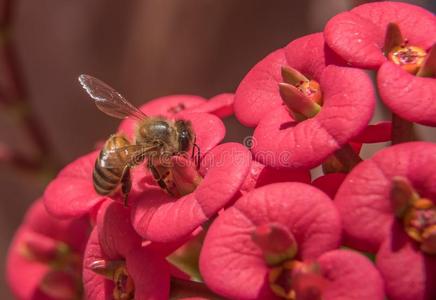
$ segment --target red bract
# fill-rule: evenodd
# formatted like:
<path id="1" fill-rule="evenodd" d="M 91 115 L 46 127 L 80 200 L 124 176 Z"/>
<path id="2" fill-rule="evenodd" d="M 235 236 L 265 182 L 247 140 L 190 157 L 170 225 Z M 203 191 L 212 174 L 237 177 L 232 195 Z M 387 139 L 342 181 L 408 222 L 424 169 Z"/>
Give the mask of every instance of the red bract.
<path id="1" fill-rule="evenodd" d="M 256 161 L 252 161 L 249 173 L 244 182 L 241 188 L 242 193 L 248 192 L 254 189 L 268 184 L 280 182 L 295 182 L 310 183 L 310 172 L 307 170 L 290 170 L 288 169 L 280 170 L 268 167 Z"/>
<path id="2" fill-rule="evenodd" d="M 308 185 L 300 183 L 276 183 L 259 188 L 248 193 L 238 200 L 235 205 L 220 214 L 211 226 L 207 234 L 203 247 L 200 259 L 200 270 L 207 285 L 218 294 L 234 299 L 276 299 L 268 283 L 268 275 L 271 270 L 260 247 L 253 241 L 253 234 L 259 230 L 263 231 L 265 226 L 271 226 L 278 228 L 277 237 L 272 237 L 272 241 L 263 244 L 266 248 L 270 247 L 280 248 L 287 252 L 280 244 L 289 241 L 294 255 L 297 249 L 296 257 L 300 260 L 313 260 L 322 254 L 339 246 L 341 228 L 338 214 L 331 200 L 323 193 Z"/>
<path id="3" fill-rule="evenodd" d="M 340 212 L 342 217 L 346 242 L 356 248 L 361 250 L 374 252 L 378 250 L 377 257 L 377 264 L 386 282 L 387 294 L 390 299 L 433 299 L 436 295 L 436 290 L 432 284 L 436 278 L 435 259 L 434 255 L 428 253 L 435 250 L 435 246 L 431 239 L 435 234 L 433 227 L 436 222 L 436 210 L 435 206 L 436 192 L 434 169 L 436 165 L 436 145 L 424 142 L 416 142 L 397 145 L 380 151 L 370 159 L 359 164 L 347 177 L 336 195 L 335 202 Z"/>
<path id="4" fill-rule="evenodd" d="M 334 250 L 321 255 L 316 261 L 320 264 L 321 272 L 328 281 L 328 282 L 322 293 L 323 299 L 328 300 L 346 300 L 350 299 L 357 300 L 380 300 L 385 299 L 383 281 L 379 273 L 370 260 L 359 253 L 347 250 Z"/>
<path id="5" fill-rule="evenodd" d="M 283 81 L 280 69 L 284 66 L 288 66 L 296 69 L 305 75 L 319 81 L 322 73 L 327 64 L 336 61 L 329 50 L 325 48 L 323 38 L 321 33 L 317 33 L 302 37 L 291 42 L 285 48 L 274 51 L 262 60 L 251 69 L 241 82 L 236 92 L 234 107 L 236 116 L 241 123 L 249 127 L 255 127 L 266 113 L 282 105 L 283 101 L 279 93 L 278 84 Z"/>
<path id="6" fill-rule="evenodd" d="M 434 78 L 426 78 L 415 76 L 417 70 L 411 70 L 421 65 L 414 60 L 427 51 L 436 44 L 436 19 L 433 14 L 417 6 L 396 2 L 381 2 L 361 5 L 348 12 L 342 13 L 332 18 L 327 24 L 324 32 L 326 43 L 350 65 L 364 68 L 379 69 L 377 76 L 377 82 L 382 100 L 394 113 L 409 121 L 432 126 L 436 125 L 436 83 L 435 74 L 418 75 Z M 406 47 L 419 47 L 412 48 L 415 54 L 403 52 L 404 57 L 398 56 L 399 61 L 391 56 L 401 54 L 392 54 L 393 49 L 409 49 Z M 389 32 L 388 25 L 396 28 L 400 33 Z M 410 65 L 409 73 L 403 70 L 404 65 Z"/>
<path id="7" fill-rule="evenodd" d="M 409 121 L 432 126 L 436 126 L 436 78 L 418 77 L 407 72 L 391 62 L 385 62 L 380 68 L 377 75 L 377 84 L 379 88 L 381 98 L 386 105 L 396 114 Z M 433 34 L 436 37 L 436 28 Z"/>
<path id="8" fill-rule="evenodd" d="M 414 245 L 409 241 L 409 237 L 401 233 L 402 228 L 394 228 L 392 234 L 382 243 L 377 255 L 376 265 L 384 279 L 386 292 L 389 296 L 389 299 L 397 300 L 425 300 L 436 299 L 436 291 L 434 283 L 436 280 L 436 261 L 435 257 L 425 255 Z"/>
<path id="9" fill-rule="evenodd" d="M 293 118 L 285 106 L 280 106 L 273 110 L 262 118 L 255 130 L 254 135 L 255 142 L 252 149 L 255 159 L 266 165 L 274 167 L 286 167 L 295 169 L 314 167 L 363 131 L 371 119 L 375 103 L 373 87 L 369 77 L 361 70 L 330 65 L 323 70 L 320 80 L 324 103 L 320 112 L 315 117 L 298 122 Z"/>
<path id="10" fill-rule="evenodd" d="M 202 177 L 201 181 L 193 191 L 179 198 L 173 197 L 156 187 L 151 187 L 141 194 L 136 195 L 131 198 L 135 203 L 133 210 L 133 225 L 138 233 L 145 238 L 157 242 L 166 242 L 178 240 L 189 234 L 232 200 L 242 185 L 248 173 L 251 162 L 251 155 L 247 149 L 240 144 L 232 143 L 227 143 L 215 147 L 203 156 L 199 172 Z"/>
<path id="11" fill-rule="evenodd" d="M 210 113 L 222 118 L 229 116 L 233 113 L 233 105 L 234 95 L 232 94 L 225 93 L 212 97 L 209 101 L 201 97 L 192 95 L 174 95 L 158 98 L 150 101 L 139 107 L 146 115 L 153 116 L 162 116 L 170 118 L 174 118 L 180 113 L 187 112 Z M 134 128 L 136 124 L 136 121 L 131 119 L 127 119 L 122 121 L 119 128 L 120 131 L 131 137 L 133 136 Z"/>
<path id="12" fill-rule="evenodd" d="M 327 24 L 324 31 L 325 40 L 329 47 L 342 57 L 349 65 L 358 67 L 376 69 L 382 65 L 386 60 L 383 52 L 386 30 L 389 23 L 397 23 L 409 44 L 419 46 L 424 49 L 428 49 L 436 43 L 436 21 L 433 14 L 420 7 L 404 3 L 383 1 L 385 2 L 370 3 L 361 5 L 347 12 L 341 13 L 332 18 Z"/>
<path id="13" fill-rule="evenodd" d="M 245 77 L 238 88 L 235 97 L 235 115 L 244 125 L 253 127 L 257 125 L 254 135 L 254 141 L 252 151 L 256 160 L 268 166 L 277 168 L 286 167 L 295 169 L 314 167 L 365 129 L 372 115 L 375 103 L 374 93 L 371 81 L 362 70 L 327 65 L 339 61 L 325 45 L 321 32 L 300 38 L 292 42 L 285 47 L 272 53 L 254 67 Z M 279 90 L 279 84 L 286 81 L 282 72 L 282 67 L 290 67 L 298 71 L 306 77 L 319 83 L 323 103 L 319 113 L 305 120 L 296 120 L 294 114 L 290 113 Z"/>
<path id="14" fill-rule="evenodd" d="M 17 231 L 8 253 L 6 274 L 9 285 L 17 299 L 72 299 L 81 296 L 81 258 L 86 243 L 89 226 L 88 222 L 83 218 L 70 221 L 58 220 L 47 213 L 41 200 L 37 200 L 28 211 L 22 224 Z"/>
<path id="15" fill-rule="evenodd" d="M 85 253 L 83 278 L 85 293 L 88 299 L 134 299 L 168 299 L 170 277 L 169 268 L 164 258 L 156 254 L 147 247 L 141 247 L 141 239 L 130 225 L 130 211 L 119 203 L 111 202 L 105 202 L 99 212 L 96 225 L 89 240 Z"/>
<path id="16" fill-rule="evenodd" d="M 93 171 L 96 159 L 98 155 L 98 151 L 94 151 L 72 162 L 61 170 L 55 179 L 47 187 L 44 194 L 44 203 L 49 213 L 55 216 L 63 218 L 79 217 L 89 213 L 100 204 L 109 197 L 103 196 L 96 193 L 93 186 Z M 119 201 L 121 201 L 119 196 Z"/>

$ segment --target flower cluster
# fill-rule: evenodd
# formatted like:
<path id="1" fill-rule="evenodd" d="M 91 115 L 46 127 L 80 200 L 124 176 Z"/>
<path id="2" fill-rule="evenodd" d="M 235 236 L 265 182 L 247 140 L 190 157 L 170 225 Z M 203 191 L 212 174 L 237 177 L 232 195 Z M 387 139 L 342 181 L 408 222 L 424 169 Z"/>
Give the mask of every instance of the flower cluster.
<path id="1" fill-rule="evenodd" d="M 384 300 L 436 300 L 436 144 L 414 140 L 413 123 L 436 126 L 436 17 L 422 8 L 404 3 L 383 2 L 362 5 L 333 17 L 322 32 L 304 36 L 271 53 L 254 66 L 242 80 L 234 94 L 220 94 L 208 100 L 192 95 L 175 95 L 152 100 L 139 108 L 146 116 L 160 120 L 159 130 L 182 120 L 191 127 L 195 136 L 188 150 L 173 153 L 164 161 L 158 157 L 142 157 L 139 166 L 127 164 L 128 148 L 117 153 L 117 162 L 126 160 L 126 166 L 111 168 L 108 154 L 99 149 L 81 157 L 66 166 L 47 187 L 42 198 L 35 202 L 16 234 L 9 251 L 7 266 L 7 279 L 18 299 L 191 299 Z M 244 125 L 254 128 L 253 136 L 241 143 L 222 143 L 227 131 L 222 119 L 233 115 Z M 120 124 L 116 136 L 134 141 L 140 146 L 141 122 L 129 117 Z M 377 93 L 392 113 L 392 119 L 370 125 L 377 102 Z M 360 157 L 361 148 L 367 143 L 389 142 L 393 144 L 365 160 Z M 311 169 L 322 166 L 323 175 L 312 179 Z M 371 81 L 368 69 L 376 73 L 376 82 Z M 105 158 L 108 165 L 98 164 Z M 178 132 L 178 143 L 183 133 Z"/>

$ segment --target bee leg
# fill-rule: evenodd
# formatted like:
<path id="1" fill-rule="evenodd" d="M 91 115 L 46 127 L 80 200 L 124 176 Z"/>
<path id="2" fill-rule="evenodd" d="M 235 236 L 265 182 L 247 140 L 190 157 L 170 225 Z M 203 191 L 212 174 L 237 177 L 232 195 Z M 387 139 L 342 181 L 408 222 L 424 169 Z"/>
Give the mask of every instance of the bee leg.
<path id="1" fill-rule="evenodd" d="M 151 172 L 153 176 L 153 177 L 160 187 L 168 192 L 169 192 L 168 188 L 164 180 L 154 165 L 149 160 L 147 163 L 147 165 Z"/>
<path id="2" fill-rule="evenodd" d="M 196 159 L 195 160 L 196 167 L 197 171 L 200 167 L 200 163 L 201 155 L 200 148 L 195 142 L 193 145 L 192 158 Z M 197 150 L 194 156 L 194 149 L 196 149 Z"/>
<path id="3" fill-rule="evenodd" d="M 121 178 L 121 192 L 124 199 L 124 206 L 127 207 L 128 201 L 128 195 L 131 189 L 132 184 L 131 179 L 130 173 L 130 169 L 127 165 L 123 170 L 123 174 Z"/>

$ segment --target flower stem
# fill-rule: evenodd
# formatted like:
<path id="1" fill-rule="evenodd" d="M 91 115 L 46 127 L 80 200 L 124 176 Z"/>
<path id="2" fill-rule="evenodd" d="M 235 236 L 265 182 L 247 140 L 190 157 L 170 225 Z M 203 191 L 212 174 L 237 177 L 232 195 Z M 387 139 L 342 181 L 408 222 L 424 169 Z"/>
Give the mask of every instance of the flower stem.
<path id="1" fill-rule="evenodd" d="M 210 300 L 221 300 L 226 299 L 218 295 L 213 292 L 203 283 L 186 280 L 181 279 L 173 277 L 171 280 L 171 284 L 170 295 L 169 299 L 173 300 L 178 299 L 192 297 L 202 297 L 206 298 Z"/>
<path id="2" fill-rule="evenodd" d="M 358 164 L 363 160 L 360 157 L 353 149 L 350 144 L 346 144 L 338 150 L 323 163 L 322 167 L 325 174 L 332 173 L 348 173 Z"/>
<path id="3" fill-rule="evenodd" d="M 392 116 L 392 125 L 391 140 L 393 145 L 406 142 L 417 140 L 413 122 L 410 122 L 393 113 Z"/>

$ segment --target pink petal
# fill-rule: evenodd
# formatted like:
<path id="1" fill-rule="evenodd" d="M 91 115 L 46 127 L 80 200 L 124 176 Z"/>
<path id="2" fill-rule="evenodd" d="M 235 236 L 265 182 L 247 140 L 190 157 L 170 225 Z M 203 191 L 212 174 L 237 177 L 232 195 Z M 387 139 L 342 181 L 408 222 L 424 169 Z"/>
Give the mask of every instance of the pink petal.
<path id="1" fill-rule="evenodd" d="M 376 143 L 389 141 L 391 138 L 391 133 L 392 125 L 390 121 L 383 121 L 375 124 L 371 124 L 366 127 L 363 132 L 353 139 L 354 142 L 361 143 Z"/>
<path id="2" fill-rule="evenodd" d="M 294 68 L 310 79 L 314 79 L 319 82 L 322 74 L 326 66 L 330 63 L 336 63 L 334 59 L 325 48 L 326 47 L 322 33 L 313 33 L 315 34 L 310 34 L 297 39 L 291 42 L 284 48 L 287 64 L 287 66 Z"/>
<path id="3" fill-rule="evenodd" d="M 332 174 L 327 174 L 320 177 L 319 177 L 312 182 L 312 185 L 316 187 L 326 193 L 329 197 L 333 199 L 336 195 L 337 191 L 344 180 L 347 174 L 343 173 L 330 173 Z"/>
<path id="4" fill-rule="evenodd" d="M 203 155 L 222 141 L 226 133 L 226 129 L 221 119 L 214 115 L 205 113 L 197 113 L 183 112 L 177 115 L 177 119 L 181 119 L 188 120 L 192 123 L 193 130 L 196 136 L 196 143 L 200 148 L 201 154 Z"/>
<path id="5" fill-rule="evenodd" d="M 386 59 L 381 51 L 384 41 L 384 33 L 382 29 L 365 18 L 358 15 L 352 12 L 344 12 L 335 16 L 327 22 L 324 32 L 325 40 L 329 47 L 345 60 L 348 65 L 356 67 L 375 69 L 379 67 Z"/>
<path id="6" fill-rule="evenodd" d="M 246 192 L 250 191 L 256 188 L 269 184 L 279 182 L 295 182 L 310 183 L 310 172 L 307 170 L 295 170 L 285 169 L 281 170 L 268 167 L 254 160 L 251 165 L 250 170 L 246 178 L 242 187 L 241 186 L 241 191 Z"/>
<path id="7" fill-rule="evenodd" d="M 126 257 L 127 268 L 135 283 L 135 300 L 157 300 L 161 299 L 164 300 L 169 298 L 170 284 L 170 274 L 168 265 L 164 258 L 158 256 L 145 248 L 135 248 Z"/>
<path id="8" fill-rule="evenodd" d="M 265 113 L 282 104 L 282 100 L 278 90 L 278 83 L 282 81 L 281 66 L 287 65 L 283 49 L 279 49 L 268 55 L 252 68 L 240 83 L 235 94 L 235 99 L 234 108 L 236 118 L 244 125 L 248 127 L 255 127 Z"/>
<path id="9" fill-rule="evenodd" d="M 436 41 L 436 18 L 432 13 L 419 6 L 406 3 L 396 2 L 386 2 L 370 3 L 358 6 L 352 10 L 352 12 L 362 17 L 367 19 L 383 30 L 382 31 L 381 36 L 384 38 L 386 28 L 388 24 L 392 22 L 396 23 L 400 26 L 401 32 L 404 38 L 407 39 L 409 44 L 421 47 L 428 50 Z"/>
<path id="10" fill-rule="evenodd" d="M 390 225 L 394 217 L 389 198 L 392 178 L 396 176 L 405 176 L 422 197 L 436 199 L 436 190 L 434 169 L 436 165 L 436 144 L 424 142 L 414 142 L 396 145 L 382 150 L 369 159 L 361 163 L 351 171 L 338 191 L 335 198 L 335 203 L 341 215 L 344 228 L 345 237 L 349 245 L 360 250 L 374 252 L 389 235 Z"/>
<path id="11" fill-rule="evenodd" d="M 408 40 L 410 45 L 420 46 L 427 49 L 433 45 L 436 41 L 436 22 L 434 16 L 429 12 L 420 7 L 404 3 L 392 2 L 383 2 L 381 3 L 372 3 L 361 5 L 348 12 L 341 13 L 332 18 L 326 25 L 324 32 L 326 43 L 350 65 L 358 67 L 376 69 L 386 60 L 382 51 L 387 25 L 391 22 L 397 23 L 400 27 L 403 36 Z"/>
<path id="12" fill-rule="evenodd" d="M 379 89 L 381 98 L 386 105 L 396 114 L 409 121 L 425 125 L 436 126 L 436 78 L 430 78 L 418 77 L 410 74 L 391 62 L 386 62 L 381 66 L 377 75 L 377 82 Z"/>
<path id="13" fill-rule="evenodd" d="M 219 94 L 211 98 L 206 102 L 202 103 L 191 108 L 187 109 L 187 111 L 192 112 L 199 112 L 210 113 L 215 115 L 221 118 L 227 117 L 233 114 L 234 94 L 228 93 L 222 93 L 224 94 Z"/>
<path id="14" fill-rule="evenodd" d="M 120 259 L 126 258 L 127 270 L 132 277 L 135 285 L 135 299 L 168 299 L 169 289 L 169 269 L 165 260 L 152 252 L 145 248 L 136 247 L 131 249 L 126 257 L 117 257 Z M 90 299 L 112 299 L 112 292 L 114 287 L 114 283 L 95 273 L 88 268 L 94 261 L 109 258 L 100 246 L 97 229 L 94 229 L 89 240 L 85 254 L 83 279 L 86 296 Z"/>
<path id="15" fill-rule="evenodd" d="M 281 66 L 288 66 L 296 69 L 311 79 L 320 80 L 323 70 L 328 63 L 339 63 L 338 59 L 334 56 L 330 50 L 325 47 L 322 33 L 316 33 L 301 37 L 288 44 L 285 48 L 274 51 L 254 66 L 241 82 L 235 94 L 235 114 L 239 121 L 245 126 L 252 127 L 256 126 L 265 114 L 275 108 L 279 107 L 283 102 L 278 89 L 278 83 L 283 82 L 281 71 Z"/>
<path id="16" fill-rule="evenodd" d="M 178 111 L 188 109 L 199 105 L 206 102 L 206 99 L 198 96 L 190 95 L 172 95 L 158 98 L 152 100 L 139 107 L 139 109 L 149 116 L 162 116 L 170 118 L 175 116 Z M 129 137 L 133 137 L 136 120 L 131 118 L 127 118 L 121 122 L 118 131 L 125 133 Z"/>
<path id="17" fill-rule="evenodd" d="M 108 280 L 104 277 L 92 271 L 89 267 L 95 261 L 108 258 L 102 250 L 99 242 L 98 235 L 98 231 L 95 227 L 91 234 L 86 247 L 84 260 L 83 265 L 83 279 L 84 293 L 87 299 L 100 300 L 108 300 L 113 299 L 112 294 L 114 287 L 113 281 Z"/>
<path id="18" fill-rule="evenodd" d="M 6 279 L 10 288 L 15 296 L 19 299 L 40 299 L 33 296 L 37 291 L 42 280 L 49 269 L 47 265 L 32 261 L 24 257 L 21 253 L 23 238 L 28 229 L 22 228 L 17 231 L 10 246 L 6 260 Z"/>
<path id="19" fill-rule="evenodd" d="M 392 232 L 389 236 L 382 244 L 377 255 L 376 264 L 385 282 L 386 293 L 390 300 L 417 300 L 436 299 L 436 288 L 434 284 L 436 281 L 436 257 L 423 254 L 416 246 L 416 244 L 406 236 L 403 229 L 397 223 L 392 227 Z"/>
<path id="20" fill-rule="evenodd" d="M 48 214 L 45 209 L 42 200 L 38 199 L 31 206 L 25 216 L 23 223 L 15 234 L 14 238 L 8 251 L 6 276 L 9 284 L 15 295 L 20 299 L 48 299 L 50 298 L 39 289 L 41 282 L 50 271 L 50 266 L 34 260 L 27 258 L 23 253 L 25 245 L 38 247 L 39 253 L 43 258 L 46 253 L 48 259 L 52 259 L 53 249 L 59 242 L 63 241 L 80 255 L 84 249 L 86 243 L 89 224 L 85 218 L 70 220 L 63 220 L 57 219 Z"/>
<path id="21" fill-rule="evenodd" d="M 90 212 L 96 206 L 107 198 L 96 193 L 93 186 L 93 180 L 92 176 L 94 165 L 99 151 L 95 151 L 91 153 L 83 156 L 66 166 L 48 186 L 44 193 L 44 203 L 49 213 L 55 216 L 62 218 L 80 217 Z"/>
<path id="22" fill-rule="evenodd" d="M 258 247 L 251 239 L 251 235 L 256 226 L 272 222 L 276 222 L 284 225 L 293 233 L 298 243 L 299 257 L 305 259 L 314 259 L 326 251 L 332 250 L 338 246 L 340 241 L 340 222 L 338 214 L 331 201 L 325 194 L 308 185 L 300 183 L 276 183 L 259 188 L 248 193 L 241 198 L 231 207 L 218 216 L 210 228 L 205 240 L 200 258 L 200 270 L 207 285 L 215 292 L 226 297 L 240 299 L 274 299 L 267 282 L 268 268 Z"/>
<path id="23" fill-rule="evenodd" d="M 58 219 L 49 214 L 48 213 L 45 207 L 42 199 L 36 200 L 26 214 L 23 223 L 34 232 L 51 238 L 57 241 L 62 241 L 64 242 L 78 252 L 83 252 L 88 236 L 88 231 L 90 226 L 89 222 L 85 217 L 71 220 Z"/>
<path id="24" fill-rule="evenodd" d="M 278 168 L 283 167 L 297 169 L 315 167 L 343 145 L 362 132 L 366 127 L 373 114 L 375 99 L 372 83 L 366 73 L 361 70 L 330 65 L 325 69 L 321 79 L 321 86 L 324 96 L 324 104 L 320 113 L 314 117 L 298 123 L 295 122 L 285 107 L 280 107 L 266 115 L 261 121 L 254 132 L 255 142 L 252 151 L 256 160 L 266 165 Z"/>
<path id="25" fill-rule="evenodd" d="M 130 222 L 130 209 L 122 206 L 122 204 L 111 201 L 107 201 L 100 208 L 97 219 L 97 226 L 99 230 L 99 241 L 103 252 L 110 258 L 126 257 L 133 247 L 140 247 L 142 239 L 134 230 Z"/>
<path id="26" fill-rule="evenodd" d="M 327 286 L 323 291 L 323 299 L 328 300 L 381 300 L 385 299 L 384 290 L 384 283 L 378 271 L 368 258 L 356 252 L 348 250 L 333 250 L 320 256 L 317 260 L 321 267 L 322 273 L 329 282 Z"/>
<path id="27" fill-rule="evenodd" d="M 132 221 L 136 231 L 145 238 L 155 242 L 167 242 L 179 240 L 189 234 L 228 203 L 239 190 L 248 172 L 251 161 L 251 156 L 248 150 L 240 144 L 232 143 L 226 143 L 214 148 L 203 157 L 201 171 L 205 175 L 203 180 L 194 192 L 178 199 L 171 197 L 160 189 L 152 188 L 145 193 L 134 197 L 137 202 L 132 211 Z"/>

